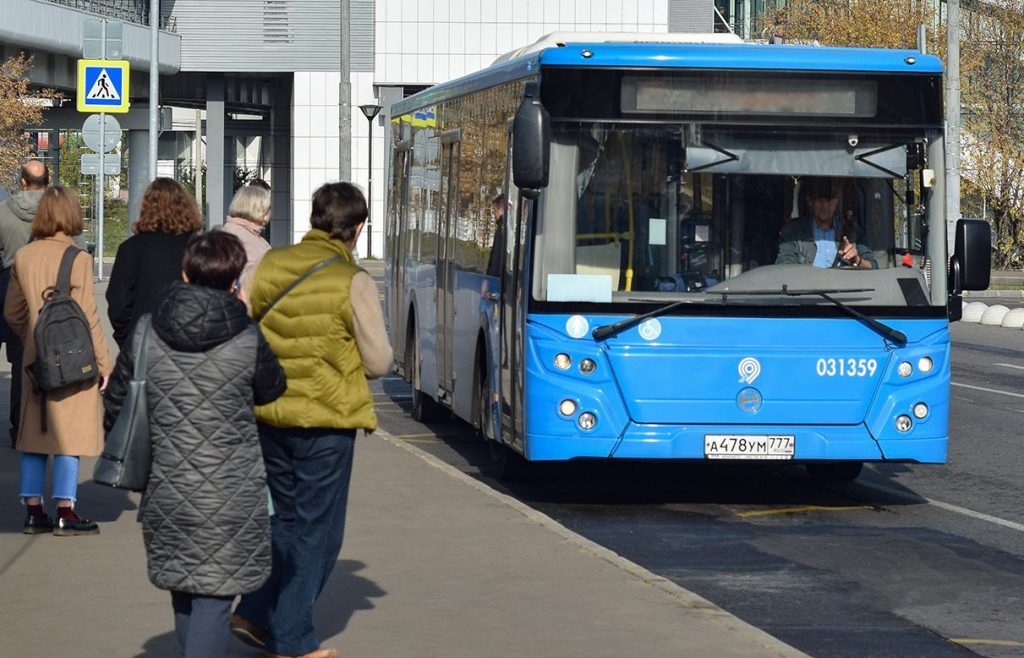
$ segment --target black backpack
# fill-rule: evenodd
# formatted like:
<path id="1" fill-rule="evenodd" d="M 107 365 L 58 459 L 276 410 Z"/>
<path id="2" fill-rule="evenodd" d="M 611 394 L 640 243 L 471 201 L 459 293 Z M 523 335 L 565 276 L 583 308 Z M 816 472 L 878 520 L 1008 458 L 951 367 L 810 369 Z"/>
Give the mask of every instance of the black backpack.
<path id="1" fill-rule="evenodd" d="M 36 350 L 36 360 L 26 368 L 35 385 L 43 393 L 94 380 L 98 372 L 90 325 L 80 306 L 70 297 L 70 276 L 75 257 L 82 251 L 74 246 L 69 246 L 63 254 L 55 287 L 46 288 L 43 294 L 44 300 L 33 334 Z"/>

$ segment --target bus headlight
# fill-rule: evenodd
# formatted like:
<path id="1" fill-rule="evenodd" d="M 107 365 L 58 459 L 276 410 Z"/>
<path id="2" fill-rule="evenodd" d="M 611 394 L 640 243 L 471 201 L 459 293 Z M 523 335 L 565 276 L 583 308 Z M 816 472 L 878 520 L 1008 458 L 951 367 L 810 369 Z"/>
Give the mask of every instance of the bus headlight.
<path id="1" fill-rule="evenodd" d="M 580 363 L 579 370 L 580 368 L 580 372 L 586 375 L 592 374 L 596 369 L 596 362 L 589 358 L 584 358 Z"/>
<path id="2" fill-rule="evenodd" d="M 912 373 L 913 368 L 911 364 L 906 361 L 902 361 L 898 366 L 897 371 L 900 377 L 909 377 Z"/>
<path id="3" fill-rule="evenodd" d="M 571 365 L 572 361 L 571 357 L 567 354 L 563 353 L 558 353 L 554 359 L 554 364 L 556 368 L 563 371 L 568 369 Z"/>
<path id="4" fill-rule="evenodd" d="M 931 358 L 926 356 L 919 359 L 917 364 L 918 368 L 922 373 L 926 373 L 930 372 L 934 368 L 934 364 Z"/>
<path id="5" fill-rule="evenodd" d="M 592 412 L 585 412 L 579 416 L 578 423 L 581 429 L 585 430 L 589 430 L 596 426 L 597 418 Z"/>
<path id="6" fill-rule="evenodd" d="M 906 432 L 910 430 L 912 426 L 912 421 L 909 416 L 904 414 L 897 417 L 895 422 L 897 430 L 901 432 Z"/>
<path id="7" fill-rule="evenodd" d="M 920 402 L 915 404 L 913 408 L 913 415 L 918 419 L 924 419 L 928 415 L 929 411 L 927 404 Z"/>
<path id="8" fill-rule="evenodd" d="M 573 400 L 569 399 L 564 399 L 559 405 L 559 411 L 562 415 L 567 417 L 571 416 L 575 413 L 577 408 L 576 404 Z"/>

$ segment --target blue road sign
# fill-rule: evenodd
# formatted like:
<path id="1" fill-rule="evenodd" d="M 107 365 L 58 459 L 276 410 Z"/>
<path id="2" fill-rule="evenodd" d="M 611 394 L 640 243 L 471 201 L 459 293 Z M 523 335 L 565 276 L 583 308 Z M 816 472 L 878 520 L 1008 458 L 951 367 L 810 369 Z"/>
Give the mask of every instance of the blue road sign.
<path id="1" fill-rule="evenodd" d="M 81 112 L 96 112 L 125 113 L 129 111 L 129 62 L 125 60 L 78 60 L 77 109 Z"/>

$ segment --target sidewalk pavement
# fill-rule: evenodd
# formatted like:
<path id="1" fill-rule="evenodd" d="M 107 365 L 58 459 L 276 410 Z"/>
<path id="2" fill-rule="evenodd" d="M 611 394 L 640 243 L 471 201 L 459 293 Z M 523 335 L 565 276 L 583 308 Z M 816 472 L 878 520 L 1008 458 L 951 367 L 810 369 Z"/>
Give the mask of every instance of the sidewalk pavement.
<path id="1" fill-rule="evenodd" d="M 490 488 L 411 445 L 382 432 L 358 438 L 347 528 L 342 555 L 316 608 L 316 624 L 325 646 L 336 647 L 343 658 L 544 658 L 787 657 L 804 655 L 690 592 L 565 529 L 550 518 Z M 82 459 L 79 511 L 100 523 L 101 534 L 87 538 L 21 535 L 23 511 L 18 502 L 18 453 L 0 445 L 0 593 L 0 627 L 5 631 L 0 655 L 24 658 L 63 656 L 78 658 L 160 658 L 177 656 L 169 595 L 148 583 L 141 532 L 135 518 L 139 497 L 91 483 L 93 459 Z M 6 428 L 10 367 L 0 358 L 0 418 Z M 229 658 L 261 655 L 231 639 Z M 96 291 L 105 321 L 102 283 Z"/>

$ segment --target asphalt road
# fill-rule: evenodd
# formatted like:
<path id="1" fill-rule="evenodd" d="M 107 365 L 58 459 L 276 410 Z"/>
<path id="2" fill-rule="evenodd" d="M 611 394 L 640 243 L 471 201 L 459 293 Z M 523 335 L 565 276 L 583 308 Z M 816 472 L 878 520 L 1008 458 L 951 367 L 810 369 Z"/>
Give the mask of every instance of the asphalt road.
<path id="1" fill-rule="evenodd" d="M 393 377 L 374 383 L 383 428 L 491 485 L 514 496 L 591 539 L 701 595 L 786 642 L 814 656 L 1024 656 L 1024 446 L 1018 430 L 1024 423 L 1024 338 L 1020 331 L 960 323 L 953 325 L 953 380 L 949 463 L 943 466 L 869 465 L 858 481 L 844 485 L 813 484 L 799 467 L 753 468 L 699 464 L 572 464 L 541 468 L 531 481 L 512 484 L 497 482 L 488 473 L 488 454 L 464 423 L 453 421 L 422 425 L 411 420 L 408 385 Z"/>

